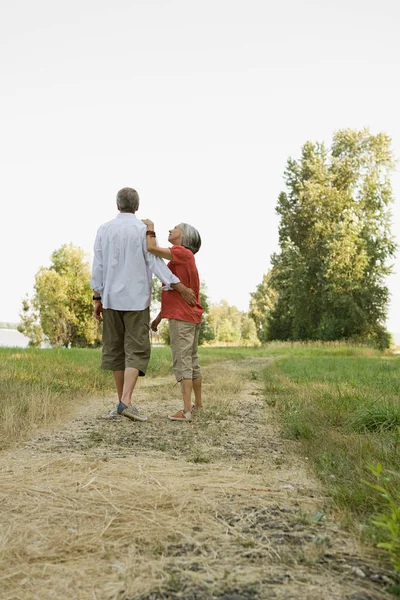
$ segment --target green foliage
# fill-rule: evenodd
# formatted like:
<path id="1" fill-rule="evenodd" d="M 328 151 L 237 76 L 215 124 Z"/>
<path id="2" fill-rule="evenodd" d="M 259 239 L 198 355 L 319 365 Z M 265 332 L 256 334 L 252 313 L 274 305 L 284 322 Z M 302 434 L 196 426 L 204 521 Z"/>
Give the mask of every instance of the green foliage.
<path id="1" fill-rule="evenodd" d="M 160 342 L 168 346 L 169 346 L 171 342 L 170 339 L 170 335 L 169 324 L 168 320 L 164 319 L 164 321 L 163 319 L 158 327 L 158 334 Z"/>
<path id="2" fill-rule="evenodd" d="M 53 253 L 51 257 L 51 264 L 49 268 L 41 267 L 35 277 L 34 294 L 31 300 L 27 299 L 23 301 L 19 330 L 30 338 L 30 346 L 38 346 L 46 338 L 52 346 L 78 347 L 94 346 L 100 344 L 100 331 L 98 323 L 93 316 L 92 291 L 90 285 L 90 267 L 84 259 L 84 251 L 71 245 L 64 245 Z"/>
<path id="3" fill-rule="evenodd" d="M 279 229 L 280 252 L 270 257 L 273 267 L 268 276 L 267 289 L 269 300 L 272 289 L 278 293 L 277 301 L 266 309 L 267 324 L 257 327 L 271 339 L 313 340 L 357 339 L 372 340 L 380 347 L 387 347 L 389 342 L 384 326 L 388 301 L 388 289 L 384 282 L 393 269 L 389 261 L 394 255 L 396 248 L 390 229 L 390 206 L 393 201 L 390 180 L 393 164 L 390 138 L 382 133 L 373 136 L 369 131 L 342 130 L 335 133 L 329 152 L 322 144 L 308 142 L 303 146 L 300 160 L 289 159 L 285 173 L 286 191 L 280 194 L 276 209 L 281 219 Z"/>
<path id="4" fill-rule="evenodd" d="M 153 275 L 152 278 L 152 289 L 150 309 L 151 319 L 153 320 L 157 316 L 161 309 L 162 284 L 157 277 Z"/>
<path id="5" fill-rule="evenodd" d="M 242 313 L 241 326 L 241 343 L 246 344 L 253 345 L 258 342 L 258 338 L 257 334 L 256 325 L 253 319 L 246 313 Z"/>
<path id="6" fill-rule="evenodd" d="M 400 573 L 400 495 L 393 487 L 393 479 L 400 481 L 400 473 L 389 471 L 386 475 L 383 471 L 382 466 L 379 462 L 375 467 L 369 467 L 375 479 L 375 484 L 367 483 L 367 485 L 377 492 L 384 502 L 385 510 L 374 517 L 373 522 L 376 526 L 382 530 L 385 537 L 385 541 L 378 543 L 378 547 L 384 549 L 389 555 L 392 563 L 396 571 Z"/>
<path id="7" fill-rule="evenodd" d="M 223 300 L 220 302 L 215 304 L 211 307 L 210 314 L 211 325 L 214 333 L 214 339 L 221 342 L 236 343 L 240 342 L 241 332 L 241 321 L 242 317 L 241 313 L 237 307 L 228 304 L 227 300 Z"/>
<path id="8" fill-rule="evenodd" d="M 246 313 L 239 310 L 236 306 L 230 305 L 225 299 L 220 302 L 212 305 L 210 312 L 210 321 L 214 336 L 214 340 L 218 342 L 245 345 L 253 345 L 258 343 L 256 326 L 253 319 Z"/>
<path id="9" fill-rule="evenodd" d="M 199 337 L 199 345 L 202 345 L 206 342 L 211 342 L 214 338 L 214 332 L 210 320 L 210 306 L 209 299 L 207 293 L 207 289 L 206 285 L 202 283 L 200 291 L 200 303 L 204 310 L 201 323 Z"/>
<path id="10" fill-rule="evenodd" d="M 269 270 L 267 274 L 263 276 L 262 282 L 256 287 L 256 291 L 250 294 L 251 297 L 249 309 L 249 317 L 255 322 L 257 337 L 261 342 L 265 342 L 270 339 L 269 334 L 268 318 L 277 300 L 277 293 L 271 286 L 271 270 Z"/>
<path id="11" fill-rule="evenodd" d="M 40 320 L 39 309 L 36 302 L 34 300 L 30 301 L 27 296 L 23 301 L 20 316 L 20 322 L 17 328 L 20 333 L 22 333 L 29 338 L 29 347 L 38 347 L 42 344 L 44 337 L 43 329 L 40 324 Z"/>
<path id="12" fill-rule="evenodd" d="M 397 403 L 384 402 L 380 403 L 375 403 L 371 406 L 362 406 L 351 415 L 347 423 L 347 430 L 350 431 L 362 432 L 366 430 L 371 431 L 385 431 L 395 429 L 396 427 L 400 427 L 400 405 Z"/>

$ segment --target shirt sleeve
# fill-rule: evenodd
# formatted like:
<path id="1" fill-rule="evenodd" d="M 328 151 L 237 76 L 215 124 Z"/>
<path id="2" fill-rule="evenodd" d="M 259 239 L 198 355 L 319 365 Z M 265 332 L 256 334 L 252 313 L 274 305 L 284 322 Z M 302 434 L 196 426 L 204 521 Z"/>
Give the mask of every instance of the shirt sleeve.
<path id="1" fill-rule="evenodd" d="M 94 245 L 94 255 L 92 269 L 92 277 L 90 282 L 92 289 L 100 293 L 102 293 L 104 289 L 103 270 L 103 261 L 101 241 L 101 233 L 99 228 L 97 233 Z"/>
<path id="2" fill-rule="evenodd" d="M 193 255 L 191 251 L 186 248 L 182 246 L 173 246 L 170 248 L 172 256 L 172 262 L 175 264 L 188 264 L 192 259 Z"/>
<path id="3" fill-rule="evenodd" d="M 145 230 L 144 231 L 143 239 L 142 243 L 145 260 L 152 273 L 166 286 L 162 289 L 171 290 L 170 285 L 180 283 L 180 281 L 171 271 L 160 257 L 157 257 L 147 251 L 146 237 Z"/>

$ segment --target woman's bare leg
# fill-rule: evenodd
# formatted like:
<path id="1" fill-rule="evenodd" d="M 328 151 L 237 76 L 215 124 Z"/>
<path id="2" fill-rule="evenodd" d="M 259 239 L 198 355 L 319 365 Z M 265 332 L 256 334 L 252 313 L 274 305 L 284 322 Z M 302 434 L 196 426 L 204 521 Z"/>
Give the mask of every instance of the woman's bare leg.
<path id="1" fill-rule="evenodd" d="M 193 389 L 195 397 L 195 408 L 197 409 L 202 408 L 202 378 L 201 376 L 197 378 L 192 380 Z"/>
<path id="2" fill-rule="evenodd" d="M 185 414 L 187 412 L 191 413 L 191 396 L 193 387 L 193 383 L 192 379 L 183 379 L 182 382 L 182 388 L 181 386 L 184 405 L 184 410 Z"/>

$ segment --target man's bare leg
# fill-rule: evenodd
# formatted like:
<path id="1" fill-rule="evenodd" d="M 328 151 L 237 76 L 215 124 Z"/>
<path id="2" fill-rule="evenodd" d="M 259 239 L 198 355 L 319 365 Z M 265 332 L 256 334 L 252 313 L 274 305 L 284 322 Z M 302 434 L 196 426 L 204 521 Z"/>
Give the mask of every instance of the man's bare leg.
<path id="1" fill-rule="evenodd" d="M 195 408 L 197 409 L 202 408 L 202 378 L 201 376 L 197 378 L 192 380 L 192 385 L 195 397 Z"/>
<path id="2" fill-rule="evenodd" d="M 136 384 L 139 374 L 139 370 L 135 368 L 126 368 L 124 372 L 124 380 L 121 399 L 120 401 L 126 406 L 130 406 L 131 402 L 132 394 Z"/>
<path id="3" fill-rule="evenodd" d="M 182 386 L 181 386 L 184 405 L 184 412 L 187 413 L 191 413 L 191 397 L 193 386 L 193 384 L 192 379 L 183 379 L 182 382 Z"/>
<path id="4" fill-rule="evenodd" d="M 118 398 L 119 401 L 121 401 L 123 391 L 124 381 L 124 377 L 125 371 L 113 371 L 114 378 L 116 386 Z"/>

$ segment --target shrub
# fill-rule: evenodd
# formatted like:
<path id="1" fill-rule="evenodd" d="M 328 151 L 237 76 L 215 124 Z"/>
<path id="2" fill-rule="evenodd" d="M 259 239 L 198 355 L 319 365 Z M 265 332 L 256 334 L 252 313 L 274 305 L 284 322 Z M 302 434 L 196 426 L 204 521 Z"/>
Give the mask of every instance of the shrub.
<path id="1" fill-rule="evenodd" d="M 388 431 L 400 426 L 400 406 L 397 406 L 391 403 L 385 402 L 387 403 L 372 405 L 374 406 L 361 407 L 348 418 L 346 425 L 346 430 L 349 431 L 361 432 L 370 431 Z"/>
<path id="2" fill-rule="evenodd" d="M 375 483 L 364 482 L 370 487 L 376 491 L 383 500 L 386 508 L 383 512 L 379 513 L 373 517 L 373 523 L 383 531 L 384 541 L 378 543 L 378 547 L 386 551 L 389 555 L 395 570 L 400 573 L 400 494 L 394 490 L 393 482 L 400 480 L 400 473 L 391 471 L 387 474 L 383 474 L 382 465 L 379 463 L 374 467 L 369 468 L 375 479 Z"/>

